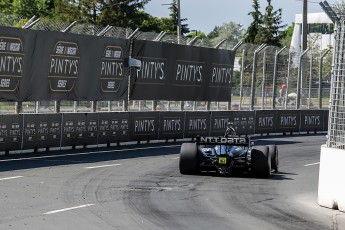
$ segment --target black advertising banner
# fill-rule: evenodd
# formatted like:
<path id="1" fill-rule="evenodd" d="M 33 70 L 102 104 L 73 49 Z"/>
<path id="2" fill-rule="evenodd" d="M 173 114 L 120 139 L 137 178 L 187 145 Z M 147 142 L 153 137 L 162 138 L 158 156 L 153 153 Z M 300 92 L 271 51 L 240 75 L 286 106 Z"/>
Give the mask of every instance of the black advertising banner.
<path id="1" fill-rule="evenodd" d="M 127 40 L 122 40 L 118 39 L 113 42 L 113 37 L 111 41 L 103 41 L 102 39 L 103 44 L 102 49 L 103 54 L 101 60 L 101 73 L 100 84 L 102 96 L 102 100 L 115 100 L 114 95 L 116 95 L 118 99 L 127 99 L 128 81 L 129 73 L 129 69 L 125 63 L 128 58 L 129 49 Z"/>
<path id="2" fill-rule="evenodd" d="M 278 110 L 277 113 L 277 124 L 276 131 L 277 133 L 294 132 L 299 132 L 300 118 L 300 110 Z"/>
<path id="3" fill-rule="evenodd" d="M 19 150 L 21 149 L 22 139 L 23 117 L 23 115 L 0 115 L 0 151 Z"/>
<path id="4" fill-rule="evenodd" d="M 130 41 L 126 39 L 91 36 L 57 32 L 28 30 L 5 27 L 0 27 L 0 100 L 23 101 L 54 100 L 118 100 L 127 98 L 129 68 L 125 64 L 128 59 Z"/>
<path id="5" fill-rule="evenodd" d="M 235 129 L 237 134 L 240 135 L 245 135 L 254 134 L 255 128 L 255 111 L 231 111 L 233 118 L 233 126 Z"/>
<path id="6" fill-rule="evenodd" d="M 0 101 L 19 101 L 23 100 L 22 95 L 24 92 L 29 90 L 29 86 L 25 84 L 26 88 L 21 88 L 23 80 L 30 78 L 30 68 L 32 64 L 32 61 L 30 57 L 32 57 L 35 44 L 35 38 L 36 34 L 29 30 L 20 29 L 16 28 L 4 27 L 0 26 Z"/>
<path id="7" fill-rule="evenodd" d="M 125 65 L 125 59 L 128 58 L 129 42 L 128 40 L 103 37 L 90 36 L 56 32 L 38 31 L 36 44 L 33 61 L 31 85 L 33 85 L 34 90 L 30 91 L 31 94 L 25 97 L 34 100 L 112 100 L 125 99 L 127 95 L 129 69 Z M 45 44 L 45 46 L 38 45 Z"/>
<path id="8" fill-rule="evenodd" d="M 157 140 L 158 138 L 159 122 L 159 112 L 134 112 L 129 114 L 129 130 L 130 140 L 142 141 L 153 140 Z"/>
<path id="9" fill-rule="evenodd" d="M 136 100 L 148 99 L 159 100 L 169 100 L 182 101 L 186 100 L 199 101 L 229 101 L 231 94 L 231 85 L 234 61 L 234 52 L 232 51 L 182 45 L 167 43 L 161 43 L 149 41 L 137 40 L 134 43 L 132 56 L 142 62 L 141 68 L 131 71 L 131 87 L 130 98 Z"/>
<path id="10" fill-rule="evenodd" d="M 62 134 L 61 147 L 66 146 L 92 145 L 97 145 L 98 128 L 99 130 L 98 121 L 98 113 L 64 113 L 62 121 Z"/>
<path id="11" fill-rule="evenodd" d="M 209 112 L 186 112 L 185 119 L 185 131 L 184 138 L 194 138 L 197 136 L 209 136 L 210 134 L 210 125 L 211 113 Z"/>
<path id="12" fill-rule="evenodd" d="M 130 141 L 129 136 L 129 113 L 127 112 L 116 112 L 112 113 L 99 113 L 99 125 L 98 144 L 103 144 L 114 143 Z"/>
<path id="13" fill-rule="evenodd" d="M 324 114 L 323 110 L 301 110 L 301 114 L 300 129 L 301 132 L 310 131 L 323 131 L 324 124 Z"/>
<path id="14" fill-rule="evenodd" d="M 234 118 L 233 116 L 234 112 L 230 111 L 223 111 L 217 112 L 217 111 L 211 113 L 211 130 L 210 135 L 213 136 L 224 136 L 226 130 L 229 123 L 229 122 L 233 123 L 234 122 Z"/>
<path id="15" fill-rule="evenodd" d="M 61 134 L 61 130 L 62 114 L 24 114 L 23 136 L 23 149 L 45 148 L 52 147 L 60 147 Z"/>
<path id="16" fill-rule="evenodd" d="M 160 112 L 159 114 L 160 124 L 159 135 L 159 139 L 182 139 L 183 137 L 184 131 L 185 113 L 183 112 Z"/>
<path id="17" fill-rule="evenodd" d="M 276 117 L 277 119 L 277 111 L 275 110 L 262 110 L 260 111 L 256 111 L 255 114 L 256 112 L 255 119 L 256 117 L 255 126 L 255 133 L 257 134 L 268 133 L 272 133 L 276 132 L 277 122 Z"/>

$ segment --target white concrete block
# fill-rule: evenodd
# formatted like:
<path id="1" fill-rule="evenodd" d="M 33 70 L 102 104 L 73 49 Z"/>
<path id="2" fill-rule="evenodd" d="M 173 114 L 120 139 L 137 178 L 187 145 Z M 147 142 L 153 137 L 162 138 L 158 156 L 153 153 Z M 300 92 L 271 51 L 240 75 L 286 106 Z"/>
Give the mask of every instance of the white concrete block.
<path id="1" fill-rule="evenodd" d="M 334 208 L 338 207 L 339 210 L 345 212 L 345 150 L 330 148 L 326 147 L 326 145 L 321 146 L 320 165 L 319 175 L 318 198 L 318 204 L 322 206 L 330 208 Z"/>

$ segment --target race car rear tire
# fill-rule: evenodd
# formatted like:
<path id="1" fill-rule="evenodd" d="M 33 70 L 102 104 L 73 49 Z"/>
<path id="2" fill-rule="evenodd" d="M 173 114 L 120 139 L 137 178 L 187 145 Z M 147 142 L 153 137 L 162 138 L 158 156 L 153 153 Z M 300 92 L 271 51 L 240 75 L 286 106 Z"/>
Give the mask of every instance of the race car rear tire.
<path id="1" fill-rule="evenodd" d="M 198 171 L 198 149 L 196 144 L 194 143 L 183 143 L 181 147 L 179 163 L 179 169 L 181 174 L 190 174 L 188 175 L 196 174 Z"/>
<path id="2" fill-rule="evenodd" d="M 268 145 L 269 151 L 271 158 L 271 166 L 272 170 L 277 173 L 279 169 L 279 164 L 278 153 L 278 149 L 276 145 Z"/>
<path id="3" fill-rule="evenodd" d="M 255 176 L 262 178 L 269 178 L 271 175 L 271 159 L 268 146 L 258 146 L 254 148 L 256 149 L 252 149 L 251 154 L 251 168 L 254 175 Z"/>

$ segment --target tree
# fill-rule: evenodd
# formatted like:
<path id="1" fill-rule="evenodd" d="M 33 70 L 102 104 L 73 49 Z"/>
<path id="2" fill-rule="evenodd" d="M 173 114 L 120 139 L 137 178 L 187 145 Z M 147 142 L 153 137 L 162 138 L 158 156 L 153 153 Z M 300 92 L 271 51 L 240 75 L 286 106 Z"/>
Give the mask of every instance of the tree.
<path id="1" fill-rule="evenodd" d="M 141 25 L 143 19 L 147 19 L 147 15 L 143 14 L 142 9 L 143 11 L 144 5 L 150 0 L 129 0 L 125 1 L 121 0 L 107 0 L 105 1 L 101 1 L 100 5 L 100 9 L 99 22 L 103 25 L 112 25 L 122 27 L 135 29 Z"/>
<path id="2" fill-rule="evenodd" d="M 197 36 L 200 38 L 207 38 L 206 34 L 204 32 L 200 31 L 192 30 L 187 36 L 187 37 L 194 38 Z"/>
<path id="3" fill-rule="evenodd" d="M 281 32 L 280 29 L 281 29 L 286 26 L 285 25 L 281 25 L 282 21 L 282 11 L 283 10 L 279 9 L 275 11 L 274 12 L 273 7 L 271 4 L 271 0 L 267 0 L 268 4 L 264 15 L 262 18 L 262 26 L 259 27 L 259 30 L 254 42 L 257 44 L 265 44 L 275 46 L 281 46 L 280 40 L 281 34 L 280 36 Z"/>
<path id="4" fill-rule="evenodd" d="M 219 32 L 220 28 L 219 26 L 215 26 L 215 28 L 206 36 L 210 39 L 211 39 L 215 38 L 219 36 Z"/>
<path id="5" fill-rule="evenodd" d="M 248 15 L 251 15 L 253 19 L 252 23 L 250 25 L 247 30 L 245 37 L 245 42 L 255 44 L 256 40 L 256 38 L 262 25 L 262 14 L 260 11 L 260 6 L 258 0 L 253 0 L 253 11 L 248 13 Z"/>
<path id="6" fill-rule="evenodd" d="M 280 40 L 281 38 L 281 29 L 285 27 L 285 25 L 282 25 L 282 10 L 280 9 L 274 11 L 270 0 L 266 0 L 268 4 L 265 10 L 265 14 L 260 13 L 260 6 L 258 0 L 253 0 L 253 11 L 248 14 L 253 17 L 253 21 L 248 28 L 245 38 L 245 42 L 256 44 L 262 44 L 264 43 L 268 45 L 277 46 L 281 46 Z"/>
<path id="7" fill-rule="evenodd" d="M 52 18 L 58 19 L 64 21 L 70 22 L 75 21 L 82 21 L 81 18 L 82 16 L 79 5 L 77 4 L 77 0 L 55 0 L 54 3 L 54 11 L 52 15 Z"/>
<path id="8" fill-rule="evenodd" d="M 0 12 L 2 13 L 9 14 L 13 13 L 12 1 L 6 0 L 0 0 Z"/>
<path id="9" fill-rule="evenodd" d="M 20 15 L 25 17 L 30 18 L 35 15 L 40 17 L 47 16 L 49 17 L 52 14 L 54 6 L 54 1 L 52 0 L 35 0 L 31 1 L 13 0 L 14 1 L 9 1 L 8 6 L 10 7 L 11 11 L 12 12 L 7 12 L 7 13 Z"/>
<path id="10" fill-rule="evenodd" d="M 143 14 L 141 23 L 139 26 L 140 30 L 144 32 L 155 32 L 159 33 L 159 32 L 163 31 L 167 32 L 172 26 L 173 28 L 173 23 L 171 19 L 169 18 L 160 18 L 154 17 L 142 11 L 141 13 Z"/>
<path id="11" fill-rule="evenodd" d="M 237 43 L 242 39 L 244 35 L 244 31 L 241 24 L 239 24 L 232 22 L 228 22 L 230 23 L 224 23 L 223 25 L 215 27 L 215 29 L 209 34 L 208 38 L 210 38 L 213 45 L 214 46 L 223 40 L 227 40 L 229 45 L 233 46 Z"/>
<path id="12" fill-rule="evenodd" d="M 34 0 L 30 1 L 14 0 L 0 0 L 0 12 L 10 15 L 15 15 L 13 14 L 19 15 L 25 17 L 24 21 L 26 21 L 33 16 L 40 17 L 40 18 L 44 17 L 58 19 L 66 21 L 71 21 L 80 20 L 80 11 L 77 5 L 77 0 Z"/>
<path id="13" fill-rule="evenodd" d="M 173 0 L 173 1 L 169 8 L 171 10 L 170 17 L 173 23 L 172 27 L 169 28 L 166 32 L 174 34 L 177 34 L 178 19 L 178 15 L 177 0 Z M 183 35 L 189 33 L 190 31 L 188 27 L 188 24 L 182 24 L 182 22 L 186 21 L 188 19 L 184 18 L 181 18 L 180 20 L 181 22 L 181 35 Z"/>
<path id="14" fill-rule="evenodd" d="M 288 28 L 281 32 L 280 42 L 282 46 L 289 46 L 291 43 L 293 33 L 295 24 L 293 22 Z"/>

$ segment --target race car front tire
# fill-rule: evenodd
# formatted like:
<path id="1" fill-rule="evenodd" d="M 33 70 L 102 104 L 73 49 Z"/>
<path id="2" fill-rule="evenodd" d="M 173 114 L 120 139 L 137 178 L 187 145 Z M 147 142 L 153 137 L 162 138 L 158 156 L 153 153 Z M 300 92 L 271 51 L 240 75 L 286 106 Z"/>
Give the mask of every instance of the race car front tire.
<path id="1" fill-rule="evenodd" d="M 190 174 L 188 175 L 196 174 L 198 171 L 198 149 L 196 144 L 194 143 L 183 143 L 181 147 L 179 163 L 179 169 L 181 174 Z"/>
<path id="2" fill-rule="evenodd" d="M 278 150 L 278 149 L 276 145 L 268 145 L 269 151 L 271 158 L 271 166 L 272 170 L 277 173 L 279 168 Z"/>
<path id="3" fill-rule="evenodd" d="M 251 168 L 254 175 L 255 176 L 262 178 L 269 178 L 271 175 L 271 159 L 268 146 L 258 146 L 251 150 Z"/>

